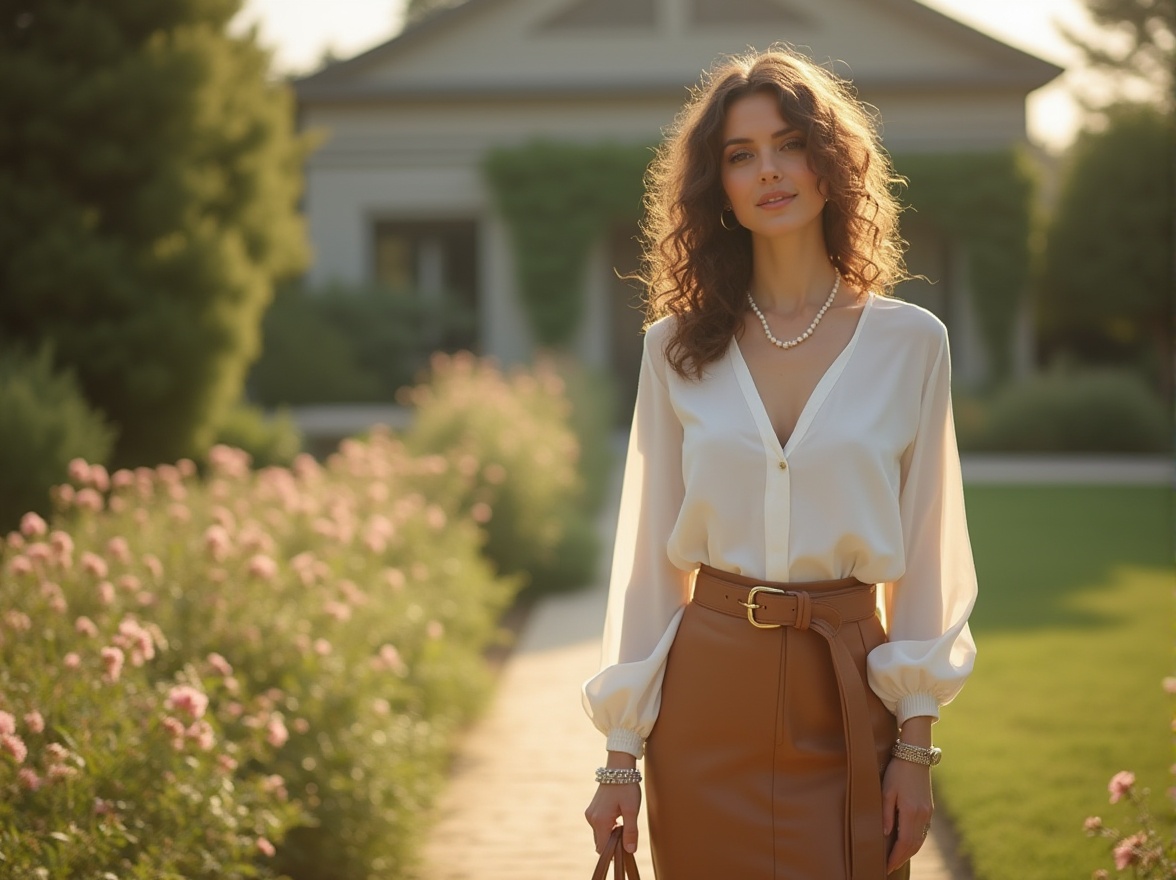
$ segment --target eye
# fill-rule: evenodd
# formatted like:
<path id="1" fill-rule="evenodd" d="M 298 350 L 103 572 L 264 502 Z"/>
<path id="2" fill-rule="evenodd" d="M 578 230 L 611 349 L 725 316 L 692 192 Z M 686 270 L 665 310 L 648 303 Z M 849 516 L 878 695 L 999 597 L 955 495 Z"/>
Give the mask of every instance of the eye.
<path id="1" fill-rule="evenodd" d="M 784 139 L 780 146 L 780 151 L 803 150 L 806 145 L 804 140 L 798 137 Z"/>
<path id="2" fill-rule="evenodd" d="M 735 164 L 751 157 L 750 151 L 741 149 L 733 152 L 728 156 L 727 161 L 731 164 Z"/>

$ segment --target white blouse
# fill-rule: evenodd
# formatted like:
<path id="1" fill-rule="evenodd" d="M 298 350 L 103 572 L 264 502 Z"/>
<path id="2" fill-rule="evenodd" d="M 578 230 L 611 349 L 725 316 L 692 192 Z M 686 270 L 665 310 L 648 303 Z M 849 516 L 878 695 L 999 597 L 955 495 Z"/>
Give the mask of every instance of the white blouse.
<path id="1" fill-rule="evenodd" d="M 869 685 L 900 722 L 921 715 L 933 716 L 958 693 L 973 666 L 975 647 L 967 622 L 978 590 L 965 517 L 961 475 L 951 408 L 947 330 L 935 316 L 918 306 L 870 293 L 852 337 L 813 390 L 788 441 L 782 448 L 736 341 L 706 369 L 702 381 L 683 379 L 668 366 L 665 353 L 672 317 L 653 324 L 647 332 L 625 468 L 604 635 L 602 670 L 583 686 L 584 705 L 594 724 L 607 736 L 607 748 L 640 756 L 658 713 L 666 660 L 699 564 L 770 581 L 798 582 L 851 577 L 878 585 L 880 613 L 890 639 L 867 656 Z"/>

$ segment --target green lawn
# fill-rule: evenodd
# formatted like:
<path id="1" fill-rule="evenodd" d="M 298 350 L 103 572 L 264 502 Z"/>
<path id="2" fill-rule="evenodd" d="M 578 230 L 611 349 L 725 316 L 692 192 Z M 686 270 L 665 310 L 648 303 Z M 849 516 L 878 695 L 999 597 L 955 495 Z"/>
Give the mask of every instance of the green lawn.
<path id="1" fill-rule="evenodd" d="M 1094 813 L 1123 829 L 1128 813 L 1107 803 L 1106 783 L 1114 772 L 1130 768 L 1153 792 L 1153 806 L 1167 811 L 1168 767 L 1172 759 L 1170 699 L 1161 690 L 1161 679 L 1172 670 L 1174 580 L 1171 559 L 1170 493 L 1164 488 L 1114 487 L 984 487 L 967 490 L 968 515 L 982 592 L 971 622 L 979 650 L 976 672 L 958 699 L 945 709 L 935 734 L 946 755 L 935 777 L 941 802 L 958 827 L 962 846 L 981 880 L 1072 880 L 1089 877 L 1095 867 L 1110 867 L 1106 841 L 1085 838 L 1082 819 Z"/>

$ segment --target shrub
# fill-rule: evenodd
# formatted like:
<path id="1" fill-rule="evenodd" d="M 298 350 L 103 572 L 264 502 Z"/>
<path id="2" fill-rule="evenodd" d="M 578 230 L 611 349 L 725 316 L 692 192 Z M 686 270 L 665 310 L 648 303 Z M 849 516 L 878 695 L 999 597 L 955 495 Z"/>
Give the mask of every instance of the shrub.
<path id="1" fill-rule="evenodd" d="M 324 465 L 299 455 L 292 467 L 251 471 L 246 453 L 215 446 L 203 481 L 192 463 L 114 472 L 78 461 L 71 463 L 71 481 L 54 492 L 59 511 L 51 529 L 31 514 L 0 549 L 0 603 L 13 611 L 0 619 L 0 709 L 16 718 L 39 710 L 48 736 L 68 750 L 77 772 L 37 791 L 19 773 L 28 768 L 0 754 L 0 790 L 25 792 L 0 809 L 0 851 L 15 864 L 34 864 L 59 833 L 71 838 L 60 876 L 272 876 L 344 880 L 404 874 L 431 796 L 441 781 L 453 735 L 485 697 L 488 681 L 480 651 L 497 636 L 497 619 L 518 583 L 495 577 L 480 552 L 482 533 L 460 501 L 469 496 L 464 459 L 412 455 L 391 437 L 378 432 L 366 442 L 347 441 Z M 200 709 L 181 732 L 165 718 L 176 715 L 174 689 L 183 684 Z M 124 667 L 111 677 L 112 647 L 122 652 Z"/>
<path id="2" fill-rule="evenodd" d="M 239 402 L 227 415 L 219 428 L 218 444 L 240 449 L 249 454 L 253 467 L 278 465 L 289 466 L 301 450 L 302 444 L 301 434 L 287 411 L 283 410 L 269 416 L 257 407 Z"/>
<path id="3" fill-rule="evenodd" d="M 0 529 L 13 527 L 23 512 L 33 510 L 44 514 L 49 508 L 49 488 L 66 479 L 69 460 L 78 456 L 105 463 L 112 448 L 114 432 L 101 415 L 86 403 L 71 372 L 54 371 L 50 349 L 44 347 L 32 358 L 12 351 L 0 355 Z"/>
<path id="4" fill-rule="evenodd" d="M 473 327 L 472 315 L 443 302 L 431 304 L 409 293 L 392 291 L 378 286 L 333 285 L 318 290 L 294 286 L 281 291 L 262 323 L 263 351 L 247 383 L 252 400 L 267 406 L 336 402 L 391 401 L 399 388 L 412 383 L 434 349 L 469 343 Z"/>
<path id="5" fill-rule="evenodd" d="M 504 374 L 492 365 L 467 354 L 434 356 L 430 381 L 406 392 L 402 398 L 416 406 L 413 423 L 405 435 L 406 446 L 419 453 L 442 452 L 456 459 L 461 470 L 473 477 L 462 505 L 486 520 L 486 553 L 502 573 L 527 575 L 532 590 L 551 590 L 583 585 L 594 575 L 598 539 L 583 501 L 583 482 L 577 469 L 581 451 L 570 425 L 570 409 L 563 382 L 550 363 L 540 363 L 533 373 Z"/>
<path id="6" fill-rule="evenodd" d="M 1112 370 L 1091 370 L 1080 372 L 1053 371 L 1004 388 L 991 399 L 982 418 L 977 415 L 974 402 L 966 406 L 967 419 L 960 422 L 961 447 L 974 451 L 1079 453 L 1164 453 L 1171 442 L 1170 421 L 1164 404 L 1135 373 Z"/>

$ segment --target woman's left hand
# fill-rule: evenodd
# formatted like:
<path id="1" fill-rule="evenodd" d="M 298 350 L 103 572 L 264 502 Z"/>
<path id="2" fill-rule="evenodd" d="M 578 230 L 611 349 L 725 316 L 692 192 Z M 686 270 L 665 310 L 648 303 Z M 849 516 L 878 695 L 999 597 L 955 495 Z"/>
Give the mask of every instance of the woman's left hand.
<path id="1" fill-rule="evenodd" d="M 893 757 L 889 762 L 884 777 L 882 785 L 884 833 L 888 839 L 896 826 L 899 833 L 889 855 L 887 869 L 888 873 L 895 871 L 915 855 L 924 843 L 934 809 L 930 777 L 930 767 Z"/>

